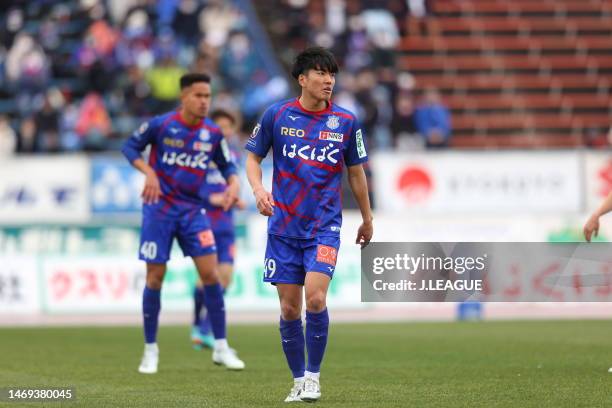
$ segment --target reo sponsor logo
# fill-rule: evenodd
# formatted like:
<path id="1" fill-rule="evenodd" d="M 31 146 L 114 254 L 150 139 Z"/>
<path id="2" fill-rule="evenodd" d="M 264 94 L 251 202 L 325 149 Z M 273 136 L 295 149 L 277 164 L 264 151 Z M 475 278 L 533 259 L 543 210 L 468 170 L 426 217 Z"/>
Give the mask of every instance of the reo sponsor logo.
<path id="1" fill-rule="evenodd" d="M 183 148 L 184 146 L 184 141 L 179 139 L 165 138 L 163 140 L 163 144 L 172 147 L 179 148 Z"/>
<path id="2" fill-rule="evenodd" d="M 342 142 L 343 140 L 344 135 L 342 133 L 338 133 L 325 131 L 320 131 L 319 135 L 319 139 L 322 140 L 327 140 L 337 142 Z"/>
<path id="3" fill-rule="evenodd" d="M 284 136 L 289 136 L 302 138 L 306 135 L 303 129 L 299 129 L 288 127 L 281 127 L 281 135 Z"/>
<path id="4" fill-rule="evenodd" d="M 177 165 L 181 167 L 194 168 L 198 168 L 203 170 L 207 169 L 207 163 L 208 156 L 204 153 L 200 153 L 194 156 L 190 154 L 185 153 L 169 152 L 164 152 L 162 158 L 162 162 L 171 166 Z"/>

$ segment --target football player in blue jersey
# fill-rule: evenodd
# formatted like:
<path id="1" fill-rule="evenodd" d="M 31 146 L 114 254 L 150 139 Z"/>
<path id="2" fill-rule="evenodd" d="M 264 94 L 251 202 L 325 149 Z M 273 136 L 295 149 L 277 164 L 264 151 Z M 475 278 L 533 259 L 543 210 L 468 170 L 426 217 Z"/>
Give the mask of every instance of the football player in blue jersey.
<path id="1" fill-rule="evenodd" d="M 224 194 L 227 187 L 227 183 L 216 166 L 212 165 L 205 182 L 203 188 L 206 190 L 203 195 L 207 198 L 204 204 L 211 226 L 217 247 L 219 279 L 224 292 L 231 283 L 234 268 L 235 246 L 234 216 L 232 207 L 227 211 L 223 209 L 224 201 Z M 198 279 L 194 292 L 194 318 L 191 333 L 191 340 L 197 350 L 203 347 L 211 348 L 214 346 L 214 338 L 211 333 L 210 320 L 203 304 L 204 295 L 202 282 Z M 238 120 L 234 114 L 226 110 L 220 109 L 211 112 L 210 117 L 219 128 L 228 143 L 232 160 L 235 164 L 240 163 L 239 152 L 237 144 Z M 245 204 L 242 200 L 238 200 L 235 207 L 239 209 L 245 209 Z"/>
<path id="2" fill-rule="evenodd" d="M 211 163 L 215 163 L 228 185 L 223 197 L 224 209 L 228 209 L 238 201 L 239 184 L 235 166 L 231 160 L 228 145 L 219 129 L 207 116 L 211 100 L 210 79 L 206 74 L 185 74 L 180 80 L 181 94 L 181 105 L 179 109 L 156 117 L 145 123 L 125 142 L 122 151 L 131 164 L 146 176 L 143 194 L 143 216 L 140 247 L 140 259 L 146 262 L 146 282 L 143 294 L 143 314 L 145 350 L 138 372 L 150 374 L 157 373 L 159 348 L 156 341 L 160 308 L 160 293 L 173 241 L 176 237 L 184 255 L 192 257 L 200 277 L 204 284 L 204 301 L 208 311 L 215 340 L 212 362 L 237 370 L 244 369 L 244 364 L 227 343 L 224 301 L 217 271 L 217 247 L 203 203 L 206 198 L 201 187 L 204 182 Z M 141 153 L 147 146 L 151 146 L 148 163 L 143 160 Z"/>
<path id="3" fill-rule="evenodd" d="M 362 130 L 354 114 L 332 103 L 331 98 L 338 68 L 334 55 L 324 48 L 312 47 L 297 55 L 291 74 L 301 86 L 301 96 L 274 104 L 265 111 L 260 121 L 255 127 L 245 148 L 249 151 L 246 162 L 247 175 L 260 213 L 269 217 L 267 246 L 264 263 L 264 281 L 276 285 L 280 302 L 280 332 L 283 350 L 295 382 L 285 401 L 316 401 L 321 397 L 320 368 L 327 342 L 329 321 L 326 300 L 327 291 L 334 271 L 340 242 L 341 214 L 341 186 L 343 167 L 347 166 L 349 183 L 361 211 L 363 221 L 357 232 L 356 243 L 363 247 L 369 243 L 373 234 L 373 219 L 369 201 L 366 177 L 362 165 L 368 159 Z M 273 174 L 272 193 L 266 191 L 262 184 L 261 162 L 271 147 L 273 152 Z M 302 307 L 304 295 L 306 304 L 306 327 L 304 335 L 302 323 Z M 305 347 L 307 351 L 307 366 L 305 362 Z"/>

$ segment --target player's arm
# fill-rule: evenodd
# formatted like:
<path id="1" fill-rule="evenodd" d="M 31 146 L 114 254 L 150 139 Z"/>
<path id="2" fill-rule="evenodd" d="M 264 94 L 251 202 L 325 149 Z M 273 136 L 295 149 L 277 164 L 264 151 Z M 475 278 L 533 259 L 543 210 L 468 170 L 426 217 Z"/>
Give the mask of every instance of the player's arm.
<path id="1" fill-rule="evenodd" d="M 590 242 L 592 236 L 597 237 L 599 230 L 599 218 L 612 210 L 612 191 L 602 203 L 598 210 L 595 211 L 590 217 L 584 226 L 583 232 L 586 240 Z"/>
<path id="2" fill-rule="evenodd" d="M 364 169 L 362 163 L 348 167 L 348 179 L 350 187 L 360 209 L 362 217 L 362 223 L 358 230 L 356 241 L 362 247 L 366 246 L 372 238 L 373 234 L 373 217 L 369 199 L 367 181 Z"/>
<path id="3" fill-rule="evenodd" d="M 145 203 L 157 203 L 162 193 L 159 181 L 154 169 L 145 162 L 142 158 L 142 152 L 152 141 L 154 136 L 153 121 L 146 122 L 138 128 L 124 144 L 121 151 L 131 164 L 138 170 L 145 175 L 145 184 L 141 195 Z"/>
<path id="4" fill-rule="evenodd" d="M 248 180 L 256 200 L 256 205 L 261 215 L 270 216 L 273 214 L 274 201 L 271 193 L 265 190 L 262 181 L 262 174 L 261 163 L 263 158 L 252 152 L 248 152 L 246 160 L 246 171 Z"/>
<path id="5" fill-rule="evenodd" d="M 256 205 L 261 215 L 268 216 L 272 216 L 274 209 L 274 202 L 272 194 L 264 189 L 262 182 L 262 174 L 261 163 L 272 146 L 274 117 L 275 115 L 273 108 L 268 108 L 262 116 L 261 120 L 255 127 L 245 147 L 248 152 L 246 163 L 247 178 L 251 187 L 256 200 Z"/>
<path id="6" fill-rule="evenodd" d="M 213 152 L 213 160 L 217 166 L 222 175 L 226 179 L 227 187 L 223 195 L 223 202 L 222 206 L 224 211 L 228 210 L 238 202 L 239 198 L 239 191 L 240 189 L 236 166 L 231 158 L 229 147 L 225 139 L 222 135 L 217 149 Z"/>

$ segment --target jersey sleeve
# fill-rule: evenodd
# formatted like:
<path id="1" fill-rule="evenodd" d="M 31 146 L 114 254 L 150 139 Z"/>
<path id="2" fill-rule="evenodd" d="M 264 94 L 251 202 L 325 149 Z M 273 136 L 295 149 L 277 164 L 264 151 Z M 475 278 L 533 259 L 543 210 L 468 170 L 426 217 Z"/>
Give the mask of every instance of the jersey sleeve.
<path id="1" fill-rule="evenodd" d="M 274 108 L 268 108 L 263 114 L 261 119 L 254 128 L 246 144 L 245 148 L 259 156 L 265 158 L 272 144 L 273 140 Z"/>
<path id="2" fill-rule="evenodd" d="M 219 170 L 223 176 L 226 180 L 232 175 L 237 174 L 237 170 L 235 165 L 231 157 L 231 153 L 226 139 L 220 134 L 220 139 L 219 143 L 216 148 L 213 152 L 212 160 L 217 166 Z"/>
<path id="3" fill-rule="evenodd" d="M 368 158 L 366 149 L 365 140 L 360 123 L 355 119 L 352 127 L 347 146 L 344 152 L 344 159 L 347 166 L 352 166 L 367 162 Z"/>
<path id="4" fill-rule="evenodd" d="M 132 134 L 124 143 L 121 150 L 124 155 L 131 164 L 137 159 L 142 157 L 141 154 L 147 145 L 154 143 L 157 129 L 156 118 L 144 123 L 136 130 Z"/>

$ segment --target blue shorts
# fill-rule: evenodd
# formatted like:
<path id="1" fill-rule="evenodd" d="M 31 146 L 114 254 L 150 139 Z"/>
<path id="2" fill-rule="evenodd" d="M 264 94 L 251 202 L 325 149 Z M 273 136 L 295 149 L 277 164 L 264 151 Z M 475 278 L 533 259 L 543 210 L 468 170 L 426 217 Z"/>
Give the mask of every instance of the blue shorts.
<path id="1" fill-rule="evenodd" d="M 234 263 L 235 249 L 235 233 L 232 231 L 213 231 L 217 247 L 218 263 L 227 263 L 232 264 Z"/>
<path id="2" fill-rule="evenodd" d="M 264 266 L 264 282 L 269 282 L 273 284 L 284 283 L 304 285 L 306 272 L 321 272 L 332 278 L 336 263 L 341 238 L 324 236 L 310 239 L 298 239 L 268 234 L 268 238 Z"/>
<path id="3" fill-rule="evenodd" d="M 169 260 L 174 238 L 176 237 L 184 255 L 192 257 L 202 256 L 212 254 L 216 252 L 215 238 L 211 229 L 207 216 L 198 212 L 194 217 L 188 217 L 181 219 L 169 219 L 157 218 L 149 216 L 143 216 L 139 254 L 139 259 L 151 263 L 165 263 Z"/>

